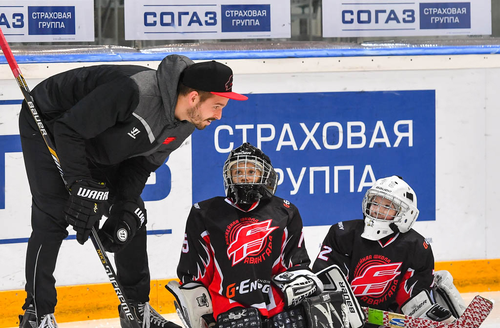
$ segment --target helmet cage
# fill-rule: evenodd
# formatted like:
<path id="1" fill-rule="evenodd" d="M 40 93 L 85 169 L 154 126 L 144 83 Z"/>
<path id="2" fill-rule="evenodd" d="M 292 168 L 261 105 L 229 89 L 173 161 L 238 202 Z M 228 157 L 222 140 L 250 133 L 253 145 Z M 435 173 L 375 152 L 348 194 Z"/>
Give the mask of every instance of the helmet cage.
<path id="1" fill-rule="evenodd" d="M 224 182 L 226 191 L 226 195 L 236 203 L 251 204 L 262 198 L 269 198 L 273 196 L 276 190 L 277 184 L 277 175 L 271 164 L 263 157 L 251 155 L 247 152 L 230 156 L 224 165 L 223 172 Z"/>
<path id="2" fill-rule="evenodd" d="M 400 221 L 405 212 L 409 210 L 409 206 L 400 199 L 392 195 L 377 190 L 369 189 L 363 199 L 363 209 L 365 215 L 373 218 L 391 222 Z"/>
<path id="3" fill-rule="evenodd" d="M 373 240 L 379 240 L 396 232 L 406 233 L 410 230 L 419 215 L 419 211 L 416 206 L 417 202 L 415 192 L 403 180 L 395 176 L 377 181 L 373 187 L 367 191 L 363 199 L 362 206 L 365 224 L 364 230 L 361 236 L 366 239 Z"/>

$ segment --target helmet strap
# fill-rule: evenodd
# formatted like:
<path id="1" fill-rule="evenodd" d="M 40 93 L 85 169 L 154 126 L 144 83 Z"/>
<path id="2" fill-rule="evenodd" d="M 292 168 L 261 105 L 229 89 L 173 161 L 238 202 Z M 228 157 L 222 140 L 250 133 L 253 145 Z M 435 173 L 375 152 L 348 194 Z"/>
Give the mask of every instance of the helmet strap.
<path id="1" fill-rule="evenodd" d="M 397 225 L 393 222 L 389 224 L 389 227 L 392 228 L 390 229 L 394 231 L 394 234 L 396 234 L 400 232 L 400 231 Z"/>

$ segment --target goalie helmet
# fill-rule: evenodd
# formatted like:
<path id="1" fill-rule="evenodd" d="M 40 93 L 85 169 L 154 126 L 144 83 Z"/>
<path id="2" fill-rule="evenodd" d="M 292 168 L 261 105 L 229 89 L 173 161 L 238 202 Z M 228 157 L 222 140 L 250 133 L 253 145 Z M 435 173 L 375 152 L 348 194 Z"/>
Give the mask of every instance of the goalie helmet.
<path id="1" fill-rule="evenodd" d="M 370 240 L 377 241 L 395 232 L 407 233 L 411 228 L 419 215 L 417 207 L 417 199 L 414 190 L 400 177 L 394 176 L 377 180 L 373 186 L 366 192 L 362 204 L 365 226 L 361 237 Z"/>
<path id="2" fill-rule="evenodd" d="M 269 198 L 273 196 L 276 190 L 278 177 L 274 169 L 268 156 L 264 154 L 261 150 L 253 146 L 249 143 L 243 143 L 241 146 L 231 151 L 223 167 L 223 173 L 226 195 L 234 202 L 240 204 L 251 204 L 262 198 Z"/>

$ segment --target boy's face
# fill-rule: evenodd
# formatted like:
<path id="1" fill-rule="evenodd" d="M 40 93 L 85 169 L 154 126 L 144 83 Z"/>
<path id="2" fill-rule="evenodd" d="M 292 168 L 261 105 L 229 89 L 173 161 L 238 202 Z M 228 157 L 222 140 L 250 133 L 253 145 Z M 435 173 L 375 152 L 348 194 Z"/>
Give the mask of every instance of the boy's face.
<path id="1" fill-rule="evenodd" d="M 262 171 L 256 167 L 254 163 L 247 161 L 240 161 L 234 164 L 231 168 L 231 175 L 233 183 L 237 184 L 246 183 L 259 183 L 262 177 Z"/>
<path id="2" fill-rule="evenodd" d="M 373 218 L 387 220 L 393 220 L 397 214 L 397 208 L 390 200 L 385 198 L 381 196 L 375 196 L 370 202 L 370 206 L 369 208 L 370 214 Z"/>

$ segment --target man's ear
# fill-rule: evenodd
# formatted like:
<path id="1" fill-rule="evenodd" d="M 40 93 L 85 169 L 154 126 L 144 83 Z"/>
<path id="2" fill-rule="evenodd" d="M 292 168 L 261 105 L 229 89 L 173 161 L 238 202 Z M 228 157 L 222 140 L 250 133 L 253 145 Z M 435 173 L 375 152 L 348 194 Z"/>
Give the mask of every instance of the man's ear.
<path id="1" fill-rule="evenodd" d="M 193 89 L 188 95 L 187 99 L 190 106 L 190 107 L 195 105 L 199 102 L 200 96 L 198 92 L 194 90 Z"/>

